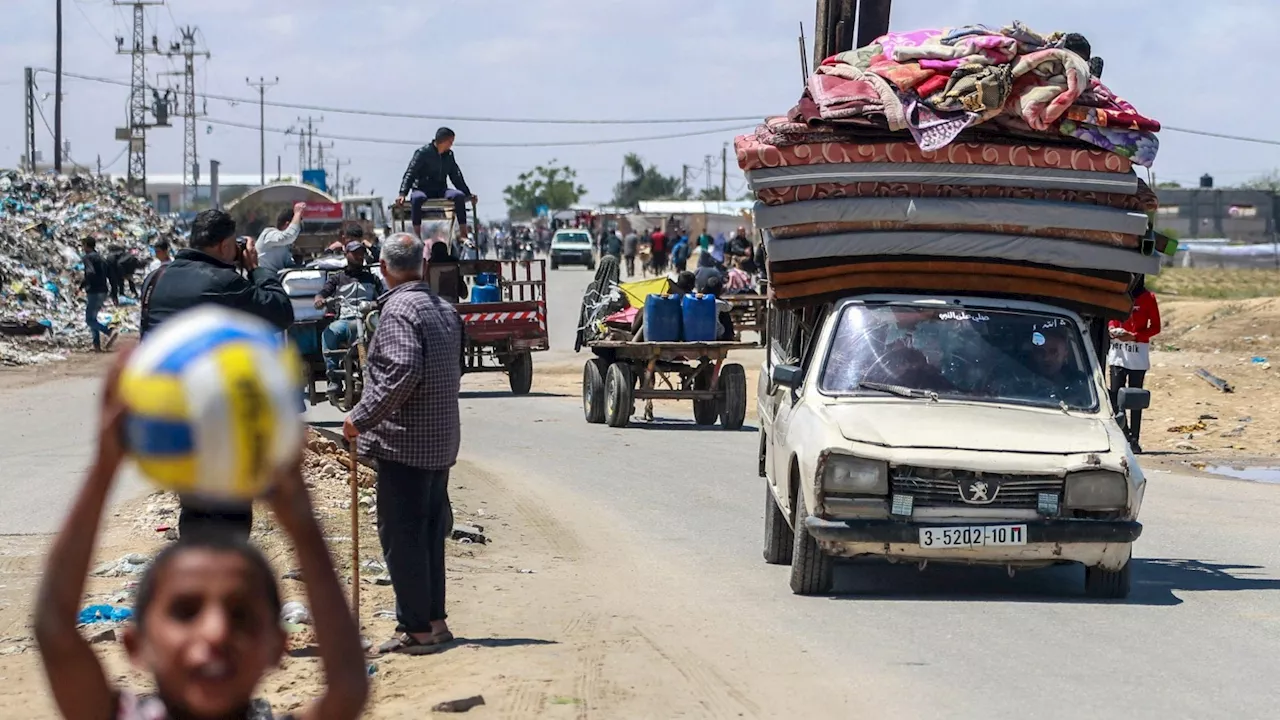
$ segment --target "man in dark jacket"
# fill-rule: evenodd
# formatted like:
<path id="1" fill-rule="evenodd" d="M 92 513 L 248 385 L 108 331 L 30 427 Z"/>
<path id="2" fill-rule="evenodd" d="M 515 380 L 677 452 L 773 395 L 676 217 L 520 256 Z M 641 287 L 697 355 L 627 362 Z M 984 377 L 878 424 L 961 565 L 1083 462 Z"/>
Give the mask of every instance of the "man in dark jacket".
<path id="1" fill-rule="evenodd" d="M 86 305 L 85 320 L 91 332 L 94 351 L 101 352 L 104 346 L 101 341 L 101 336 L 106 335 L 105 347 L 109 349 L 116 337 L 115 331 L 101 324 L 96 317 L 104 305 L 109 292 L 109 271 L 107 263 L 96 250 L 96 239 L 86 237 L 82 242 L 83 253 L 82 258 L 84 274 L 80 286 L 86 293 Z"/>
<path id="2" fill-rule="evenodd" d="M 434 141 L 416 151 L 403 177 L 396 204 L 401 206 L 407 198 L 411 203 L 411 222 L 416 235 L 422 239 L 423 203 L 428 200 L 450 199 L 454 205 L 454 213 L 460 228 L 460 236 L 464 241 L 468 236 L 467 213 L 466 208 L 468 199 L 474 200 L 451 150 L 455 137 L 455 132 L 445 126 L 437 131 Z M 447 181 L 451 181 L 456 189 L 447 188 Z"/>
<path id="3" fill-rule="evenodd" d="M 143 283 L 141 306 L 141 332 L 143 339 L 158 326 L 183 311 L 206 304 L 221 305 L 262 318 L 284 332 L 294 321 L 292 304 L 275 273 L 258 267 L 256 250 L 251 242 L 243 248 L 237 242 L 235 221 L 225 211 L 207 210 L 198 214 L 193 222 L 189 249 L 179 251 L 172 262 L 151 273 Z M 238 536 L 246 541 L 252 528 L 252 504 L 214 504 L 201 500 L 198 504 L 183 496 L 180 500 L 179 533 L 184 537 L 214 534 Z M 245 270 L 249 277 L 240 274 L 239 269 Z"/>
<path id="4" fill-rule="evenodd" d="M 290 300 L 274 272 L 258 267 L 256 248 L 250 245 L 241 248 L 235 236 L 236 226 L 231 216 L 219 210 L 207 210 L 200 213 L 193 223 L 190 248 L 179 251 L 172 262 L 151 275 L 143 291 L 141 330 L 143 337 L 174 315 L 198 305 L 217 304 L 252 314 L 267 321 L 283 332 L 293 323 L 294 317 Z M 241 268 L 249 274 L 248 279 L 240 273 Z"/>

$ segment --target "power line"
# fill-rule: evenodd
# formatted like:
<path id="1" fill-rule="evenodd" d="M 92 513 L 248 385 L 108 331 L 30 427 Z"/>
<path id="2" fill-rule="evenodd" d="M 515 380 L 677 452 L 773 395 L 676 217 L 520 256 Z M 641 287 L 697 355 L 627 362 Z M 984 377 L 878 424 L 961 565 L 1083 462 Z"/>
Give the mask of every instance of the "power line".
<path id="1" fill-rule="evenodd" d="M 564 119 L 476 117 L 411 113 L 345 108 L 277 101 L 267 101 L 266 106 L 309 111 L 392 118 L 463 122 L 521 124 L 596 125 L 692 124 L 703 123 L 751 122 L 758 123 L 762 116 L 646 119 Z M 63 76 L 88 81 L 125 86 L 129 86 L 128 82 L 107 78 L 65 72 Z M 255 99 L 221 95 L 205 94 L 206 98 L 235 103 L 257 103 Z"/>
<path id="2" fill-rule="evenodd" d="M 111 41 L 101 33 L 93 22 L 88 16 L 83 9 L 80 2 L 78 1 L 72 3 L 77 11 L 92 31 L 96 35 L 109 47 L 111 47 Z"/>
<path id="3" fill-rule="evenodd" d="M 478 148 L 519 148 L 593 146 L 664 140 L 724 133 L 743 130 L 743 126 L 732 126 L 706 130 L 641 137 L 545 142 L 475 143 L 457 143 L 457 147 Z M 395 145 L 420 146 L 424 143 L 420 140 L 407 140 L 353 136 L 316 132 L 313 137 L 325 139 Z M 208 118 L 204 121 L 211 124 L 250 130 L 260 130 L 258 125 Z M 290 135 L 297 134 L 286 129 L 266 127 L 265 132 Z"/>
<path id="4" fill-rule="evenodd" d="M 1280 140 L 1272 140 L 1256 138 L 1191 129 L 1182 128 L 1163 125 L 1161 129 L 1169 131 L 1200 136 L 1211 137 L 1260 144 L 1280 146 Z"/>

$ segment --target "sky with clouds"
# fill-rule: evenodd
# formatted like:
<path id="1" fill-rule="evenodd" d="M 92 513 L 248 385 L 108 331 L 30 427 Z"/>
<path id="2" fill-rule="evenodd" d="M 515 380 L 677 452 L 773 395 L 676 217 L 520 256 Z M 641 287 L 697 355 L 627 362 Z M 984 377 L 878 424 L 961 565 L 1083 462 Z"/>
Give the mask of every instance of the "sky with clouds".
<path id="1" fill-rule="evenodd" d="M 801 79 L 796 38 L 801 21 L 812 35 L 813 0 L 309 0 L 170 0 L 147 10 L 147 29 L 166 47 L 180 25 L 196 25 L 213 58 L 199 65 L 197 91 L 236 97 L 257 97 L 244 78 L 280 77 L 268 100 L 347 108 L 472 117 L 609 119 L 749 117 L 785 112 L 800 95 Z M 1280 19 L 1280 3 L 1269 0 L 958 0 L 895 0 L 892 23 L 895 30 L 1021 20 L 1043 33 L 1058 29 L 1081 32 L 1107 62 L 1104 77 L 1111 89 L 1169 126 L 1280 140 L 1275 123 L 1280 97 L 1262 92 Z M 588 126 L 447 121 L 460 136 L 456 154 L 486 217 L 504 213 L 500 192 L 522 171 L 554 158 L 577 169 L 592 202 L 607 202 L 620 175 L 622 154 L 634 151 L 674 176 L 689 164 L 694 189 L 706 185 L 704 157 L 713 156 L 713 182 L 718 184 L 720 151 L 744 123 Z M 0 37 L 0 106 L 0 165 L 15 165 L 23 146 L 22 67 L 55 65 L 53 0 L 4 0 Z M 1156 178 L 1193 184 L 1203 171 L 1227 185 L 1280 167 L 1280 148 L 1165 131 Z M 69 78 L 64 87 L 64 131 L 76 162 L 93 165 L 99 156 L 117 174 L 127 169 L 113 130 L 127 122 L 127 88 Z M 64 0 L 64 65 L 68 72 L 128 80 L 129 58 L 115 54 L 115 35 L 130 35 L 131 13 L 107 0 Z M 324 116 L 316 133 L 425 142 L 444 121 L 385 118 L 267 107 L 268 128 L 289 128 L 303 115 Z M 393 196 L 413 146 L 336 140 L 327 157 L 339 157 L 367 191 Z M 201 122 L 197 133 L 200 160 L 218 159 L 224 173 L 257 173 L 259 161 L 257 131 Z M 156 174 L 182 171 L 181 123 L 149 134 L 149 170 Z M 716 132 L 695 137 L 578 147 L 466 147 L 467 143 L 540 143 L 645 137 L 701 130 Z M 257 104 L 208 100 L 209 119 L 257 126 Z M 286 174 L 296 171 L 298 154 L 287 135 L 267 133 L 268 174 L 273 175 L 278 154 Z M 741 194 L 744 182 L 730 154 L 729 195 Z M 52 138 L 37 118 L 37 145 L 51 158 Z M 147 59 L 150 79 L 172 68 L 164 57 Z M 39 100 L 54 89 L 52 75 L 41 74 Z M 41 104 L 52 123 L 52 97 Z"/>

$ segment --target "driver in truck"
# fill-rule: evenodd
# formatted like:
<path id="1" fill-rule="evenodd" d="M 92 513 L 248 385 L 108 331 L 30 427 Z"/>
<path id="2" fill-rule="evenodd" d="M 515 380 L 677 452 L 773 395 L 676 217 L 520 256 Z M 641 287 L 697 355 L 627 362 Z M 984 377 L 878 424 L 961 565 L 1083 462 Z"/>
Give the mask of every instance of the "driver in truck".
<path id="1" fill-rule="evenodd" d="M 320 309 L 335 298 L 338 302 L 338 316 L 322 333 L 322 342 L 328 382 L 327 392 L 332 403 L 343 390 L 338 380 L 341 357 L 339 351 L 349 347 L 356 336 L 357 330 L 355 324 L 361 321 L 359 306 L 363 302 L 373 302 L 386 291 L 383 283 L 366 265 L 368 251 L 365 245 L 357 239 L 348 238 L 345 250 L 347 266 L 340 271 L 330 273 L 323 287 L 314 300 L 315 308 Z"/>
<path id="2" fill-rule="evenodd" d="M 401 206 L 407 199 L 411 204 L 411 221 L 414 234 L 422 240 L 423 203 L 429 200 L 445 199 L 453 202 L 455 217 L 459 225 L 461 239 L 465 241 L 468 237 L 467 212 L 467 199 L 476 200 L 469 189 L 452 151 L 456 135 L 450 128 L 443 127 L 437 130 L 434 140 L 416 151 L 404 174 L 396 203 Z M 454 189 L 448 188 L 447 181 L 452 181 Z"/>

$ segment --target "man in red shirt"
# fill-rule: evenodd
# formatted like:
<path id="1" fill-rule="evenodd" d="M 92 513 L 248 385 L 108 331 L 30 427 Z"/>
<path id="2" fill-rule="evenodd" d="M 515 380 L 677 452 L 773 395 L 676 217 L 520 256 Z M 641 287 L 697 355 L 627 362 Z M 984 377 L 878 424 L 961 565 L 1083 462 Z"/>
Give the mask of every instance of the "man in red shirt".
<path id="1" fill-rule="evenodd" d="M 661 275 L 666 272 L 667 260 L 667 249 L 665 233 L 661 229 L 657 229 L 651 237 L 651 262 L 655 275 Z"/>
<path id="2" fill-rule="evenodd" d="M 1145 276 L 1139 276 L 1130 292 L 1133 302 L 1131 314 L 1124 322 L 1110 321 L 1111 348 L 1107 360 L 1110 371 L 1109 395 L 1114 410 L 1118 404 L 1118 391 L 1124 387 L 1143 388 L 1145 376 L 1150 367 L 1150 340 L 1161 332 L 1161 322 L 1158 305 L 1155 295 L 1145 288 Z M 1131 444 L 1135 453 L 1142 453 L 1139 441 L 1142 417 L 1142 410 L 1132 410 L 1128 425 Z"/>

